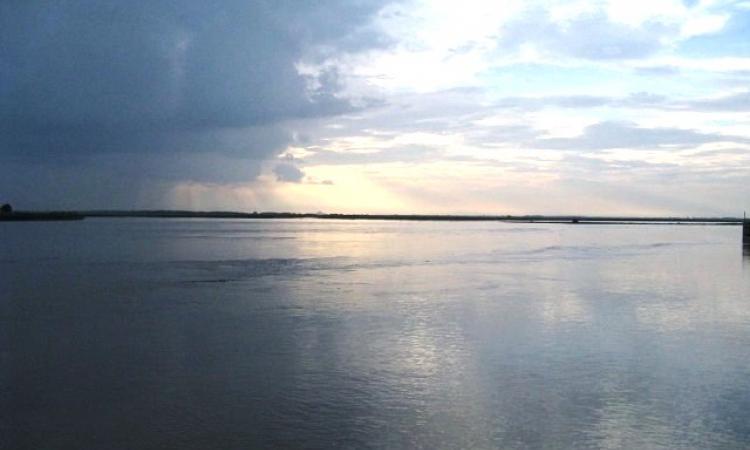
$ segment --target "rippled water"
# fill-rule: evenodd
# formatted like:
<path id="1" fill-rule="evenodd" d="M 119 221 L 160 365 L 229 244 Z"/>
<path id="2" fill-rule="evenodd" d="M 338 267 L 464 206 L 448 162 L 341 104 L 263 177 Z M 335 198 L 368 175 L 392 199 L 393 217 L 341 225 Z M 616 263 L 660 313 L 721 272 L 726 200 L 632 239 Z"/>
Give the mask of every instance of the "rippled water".
<path id="1" fill-rule="evenodd" d="M 0 223 L 0 449 L 409 448 L 572 448 L 636 448 L 729 449 L 750 448 L 750 255 L 743 258 L 739 228 L 727 226 L 606 225 L 320 221 L 117 220 L 91 219 L 78 223 Z"/>

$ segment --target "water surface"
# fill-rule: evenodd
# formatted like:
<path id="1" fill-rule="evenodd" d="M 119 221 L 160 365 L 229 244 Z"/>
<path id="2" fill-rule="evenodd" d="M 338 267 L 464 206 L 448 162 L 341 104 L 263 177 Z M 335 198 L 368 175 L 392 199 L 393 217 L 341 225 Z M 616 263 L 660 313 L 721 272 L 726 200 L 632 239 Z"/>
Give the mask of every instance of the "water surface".
<path id="1" fill-rule="evenodd" d="M 743 257 L 738 226 L 578 225 L 301 220 L 90 219 L 75 223 L 0 223 L 0 449 L 407 448 L 626 448 L 736 449 L 750 446 L 750 257 Z"/>

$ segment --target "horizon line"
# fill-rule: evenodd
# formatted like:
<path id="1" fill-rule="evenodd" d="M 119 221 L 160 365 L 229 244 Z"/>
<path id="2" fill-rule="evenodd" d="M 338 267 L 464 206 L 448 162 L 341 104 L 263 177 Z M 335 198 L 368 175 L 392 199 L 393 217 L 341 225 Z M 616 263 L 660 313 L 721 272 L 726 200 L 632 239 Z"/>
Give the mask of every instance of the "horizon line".
<path id="1" fill-rule="evenodd" d="M 15 214 L 28 214 L 63 213 L 77 214 L 87 217 L 128 217 L 181 218 L 298 218 L 394 220 L 457 221 L 552 221 L 599 221 L 691 222 L 709 222 L 730 223 L 743 222 L 744 218 L 737 216 L 688 216 L 624 215 L 550 214 L 493 214 L 489 213 L 477 214 L 389 213 L 335 213 L 319 212 L 259 211 L 205 210 L 167 209 L 73 209 L 69 210 L 16 210 Z"/>

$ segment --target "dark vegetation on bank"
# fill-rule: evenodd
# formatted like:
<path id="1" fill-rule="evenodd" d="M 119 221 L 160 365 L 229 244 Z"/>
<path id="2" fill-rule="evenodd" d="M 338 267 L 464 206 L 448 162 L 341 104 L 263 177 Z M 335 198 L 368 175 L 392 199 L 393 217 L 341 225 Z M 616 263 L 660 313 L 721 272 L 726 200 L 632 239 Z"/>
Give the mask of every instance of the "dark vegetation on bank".
<path id="1" fill-rule="evenodd" d="M 0 208 L 0 221 L 41 221 L 64 220 L 81 220 L 88 217 L 125 218 L 203 218 L 228 219 L 306 219 L 371 220 L 432 221 L 496 221 L 530 223 L 612 224 L 621 223 L 661 223 L 684 224 L 715 224 L 734 225 L 742 223 L 744 219 L 729 217 L 645 217 L 554 215 L 433 215 L 411 214 L 335 214 L 319 213 L 259 212 L 203 211 L 173 210 L 100 210 L 78 211 L 14 211 L 10 204 L 2 204 Z"/>
<path id="2" fill-rule="evenodd" d="M 17 212 L 7 215 L 0 215 L 0 222 L 5 221 L 60 221 L 79 220 L 83 220 L 85 216 L 70 212 Z"/>
<path id="3" fill-rule="evenodd" d="M 74 212 L 24 212 L 14 211 L 10 204 L 7 203 L 0 206 L 0 221 L 46 221 L 69 220 L 82 220 L 85 216 Z"/>
<path id="4" fill-rule="evenodd" d="M 59 221 L 82 220 L 86 216 L 73 212 L 59 212 L 52 211 L 48 212 L 22 212 L 0 213 L 0 222 L 6 221 L 10 222 L 25 221 Z"/>

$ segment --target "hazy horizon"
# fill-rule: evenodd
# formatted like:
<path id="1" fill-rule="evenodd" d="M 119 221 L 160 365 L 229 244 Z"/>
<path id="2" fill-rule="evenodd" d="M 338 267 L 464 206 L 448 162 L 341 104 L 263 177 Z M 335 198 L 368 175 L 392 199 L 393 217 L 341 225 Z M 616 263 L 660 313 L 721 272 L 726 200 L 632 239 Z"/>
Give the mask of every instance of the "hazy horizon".
<path id="1" fill-rule="evenodd" d="M 47 209 L 15 209 L 16 212 L 42 213 L 47 212 L 96 213 L 171 213 L 204 214 L 277 215 L 287 214 L 297 216 L 313 215 L 326 216 L 386 216 L 399 217 L 403 216 L 426 217 L 486 217 L 491 219 L 532 217 L 541 218 L 601 218 L 650 219 L 669 218 L 692 219 L 730 219 L 743 220 L 743 215 L 731 214 L 722 216 L 716 215 L 711 216 L 690 214 L 682 215 L 658 215 L 636 214 L 620 215 L 616 214 L 600 215 L 596 214 L 556 213 L 551 214 L 537 213 L 506 214 L 501 212 L 472 212 L 455 214 L 451 213 L 437 213 L 413 211 L 396 213 L 388 212 L 374 212 L 364 213 L 356 211 L 336 212 L 304 210 L 242 210 L 220 209 L 179 209 L 175 208 L 143 209 L 115 209 L 111 208 L 93 209 L 74 209 L 51 208 Z"/>

